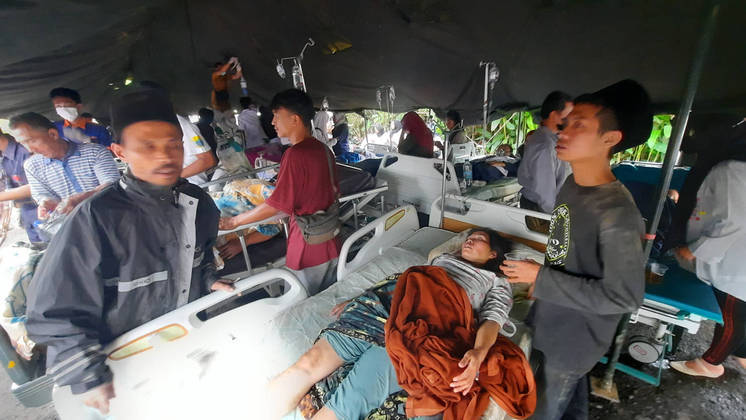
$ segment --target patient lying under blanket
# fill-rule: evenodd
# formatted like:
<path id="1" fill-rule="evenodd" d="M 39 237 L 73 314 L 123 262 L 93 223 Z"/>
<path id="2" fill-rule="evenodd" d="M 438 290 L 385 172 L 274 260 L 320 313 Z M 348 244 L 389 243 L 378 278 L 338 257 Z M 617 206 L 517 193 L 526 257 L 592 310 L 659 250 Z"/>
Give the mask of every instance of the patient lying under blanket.
<path id="1" fill-rule="evenodd" d="M 511 334 L 516 330 L 507 317 L 513 304 L 511 286 L 498 272 L 508 246 L 497 233 L 488 229 L 474 229 L 462 244 L 458 253 L 437 256 L 429 266 L 413 267 L 402 274 L 390 276 L 353 300 L 336 305 L 332 313 L 340 318 L 323 330 L 313 347 L 294 364 L 271 382 L 268 389 L 271 407 L 271 418 L 277 418 L 300 407 L 304 417 L 318 419 L 399 419 L 440 414 L 446 419 L 478 419 L 486 409 L 490 396 L 514 418 L 526 418 L 533 413 L 536 400 L 534 379 L 525 356 L 515 344 L 498 334 L 502 328 Z"/>

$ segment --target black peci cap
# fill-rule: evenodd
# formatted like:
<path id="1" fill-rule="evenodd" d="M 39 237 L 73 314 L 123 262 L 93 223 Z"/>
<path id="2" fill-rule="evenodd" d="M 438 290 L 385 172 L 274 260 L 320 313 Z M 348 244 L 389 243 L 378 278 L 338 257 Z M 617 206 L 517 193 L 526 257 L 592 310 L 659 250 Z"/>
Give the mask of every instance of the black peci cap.
<path id="1" fill-rule="evenodd" d="M 128 126 L 135 123 L 145 121 L 161 121 L 171 123 L 180 128 L 178 120 L 171 101 L 163 90 L 144 87 L 136 87 L 136 88 L 125 90 L 112 101 L 110 108 L 111 125 L 117 142 L 121 141 L 121 132 Z"/>

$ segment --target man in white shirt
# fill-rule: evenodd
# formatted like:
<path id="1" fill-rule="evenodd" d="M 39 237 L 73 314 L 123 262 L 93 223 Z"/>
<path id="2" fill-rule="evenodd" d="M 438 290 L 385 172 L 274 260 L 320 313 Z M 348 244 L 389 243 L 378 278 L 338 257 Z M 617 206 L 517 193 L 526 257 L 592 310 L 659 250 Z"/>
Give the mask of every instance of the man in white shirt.
<path id="1" fill-rule="evenodd" d="M 217 160 L 210 147 L 201 135 L 197 126 L 181 115 L 176 115 L 183 134 L 184 159 L 181 177 L 187 179 L 194 184 L 200 186 L 209 181 L 208 175 L 206 172 L 217 165 Z"/>
<path id="2" fill-rule="evenodd" d="M 250 97 L 246 96 L 240 98 L 240 103 L 242 107 L 242 110 L 238 117 L 238 122 L 239 128 L 245 133 L 245 149 L 261 146 L 265 144 L 264 139 L 266 136 L 262 127 L 257 110 Z"/>

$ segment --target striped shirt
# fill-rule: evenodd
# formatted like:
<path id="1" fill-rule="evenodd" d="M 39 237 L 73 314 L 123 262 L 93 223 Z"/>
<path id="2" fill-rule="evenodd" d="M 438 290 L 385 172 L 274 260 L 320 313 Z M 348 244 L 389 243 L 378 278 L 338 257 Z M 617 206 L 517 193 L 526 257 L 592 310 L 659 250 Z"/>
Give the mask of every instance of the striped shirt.
<path id="1" fill-rule="evenodd" d="M 76 194 L 90 191 L 101 185 L 116 182 L 120 176 L 115 162 L 110 152 L 103 146 L 91 143 L 85 144 L 69 143 L 67 152 L 63 160 L 51 159 L 37 153 L 26 160 L 24 167 L 31 190 L 32 197 L 38 204 L 47 199 L 60 201 Z"/>

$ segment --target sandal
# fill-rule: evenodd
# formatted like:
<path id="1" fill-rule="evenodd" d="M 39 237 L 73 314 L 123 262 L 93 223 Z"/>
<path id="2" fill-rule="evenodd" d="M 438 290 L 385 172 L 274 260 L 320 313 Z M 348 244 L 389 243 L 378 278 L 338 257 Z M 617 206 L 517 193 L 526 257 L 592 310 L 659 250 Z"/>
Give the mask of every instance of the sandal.
<path id="1" fill-rule="evenodd" d="M 723 376 L 724 372 L 719 374 L 711 373 L 703 363 L 701 359 L 698 358 L 691 361 L 697 365 L 698 370 L 690 368 L 686 365 L 687 361 L 675 361 L 670 363 L 670 367 L 684 374 L 697 377 L 716 378 Z"/>

